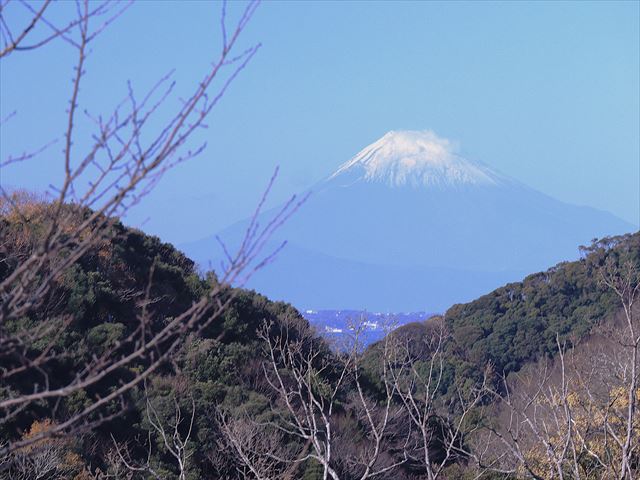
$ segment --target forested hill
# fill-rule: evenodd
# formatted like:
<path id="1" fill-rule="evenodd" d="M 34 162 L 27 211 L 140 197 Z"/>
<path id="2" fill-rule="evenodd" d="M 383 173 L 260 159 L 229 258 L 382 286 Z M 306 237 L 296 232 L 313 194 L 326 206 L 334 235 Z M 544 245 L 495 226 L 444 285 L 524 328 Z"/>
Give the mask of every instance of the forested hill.
<path id="1" fill-rule="evenodd" d="M 466 463 L 466 435 L 453 428 L 461 407 L 448 401 L 478 384 L 488 363 L 497 376 L 519 370 L 524 364 L 555 353 L 556 335 L 569 340 L 579 339 L 620 307 L 616 297 L 599 283 L 600 272 L 630 262 L 640 265 L 640 233 L 602 239 L 583 249 L 582 260 L 563 264 L 498 289 L 474 301 L 449 308 L 441 322 L 435 319 L 398 328 L 388 339 L 402 336 L 418 340 L 433 338 L 434 326 L 443 325 L 448 334 L 442 346 L 442 372 L 437 395 L 428 398 L 429 414 L 419 431 L 403 396 L 415 393 L 408 385 L 430 382 L 429 358 L 434 359 L 433 343 L 405 351 L 398 347 L 392 360 L 380 357 L 382 341 L 365 350 L 332 351 L 292 306 L 270 300 L 255 292 L 221 286 L 214 273 L 197 273 L 193 262 L 168 244 L 111 220 L 101 240 L 90 246 L 70 267 L 55 276 L 40 304 L 2 325 L 1 335 L 24 342 L 12 350 L 0 350 L 0 403 L 25 398 L 44 387 L 52 394 L 7 412 L 0 428 L 0 446 L 25 441 L 77 418 L 81 425 L 72 436 L 61 430 L 39 442 L 55 474 L 41 478 L 100 478 L 231 479 L 252 477 L 240 467 L 251 459 L 272 473 L 260 478 L 323 478 L 322 459 L 340 479 L 360 478 L 367 463 L 387 473 L 375 476 L 386 480 L 424 478 L 431 465 L 420 456 L 428 450 L 432 463 L 453 473 L 442 478 L 464 478 L 455 472 Z M 0 213 L 0 283 L 9 278 L 38 247 L 50 220 L 50 203 L 26 202 L 20 217 Z M 173 332 L 129 362 L 119 362 L 149 339 L 153 339 L 217 288 L 215 305 L 224 306 L 211 323 L 205 323 L 212 310 L 196 310 L 205 322 L 203 328 Z M 34 445 L 13 451 L 16 460 L 0 474 L 0 478 L 35 478 Z M 69 232 L 79 228 L 91 212 L 66 205 Z M 166 443 L 167 433 L 181 445 L 182 464 Z M 173 345 L 178 345 L 160 365 L 151 370 L 155 358 Z M 134 387 L 112 395 L 144 372 L 147 376 Z M 80 379 L 91 378 L 92 370 L 98 380 L 74 389 Z M 390 419 L 380 434 L 378 418 Z M 244 448 L 250 448 L 254 457 L 247 459 Z M 332 458 L 323 457 L 331 446 Z M 382 440 L 373 448 L 372 439 Z M 327 421 L 319 431 L 315 425 Z"/>
<path id="2" fill-rule="evenodd" d="M 614 269 L 627 262 L 640 266 L 640 232 L 596 240 L 589 246 L 580 248 L 582 255 L 579 261 L 561 263 L 544 272 L 529 275 L 522 281 L 508 284 L 471 302 L 453 306 L 443 316 L 451 338 L 446 344 L 448 362 L 443 389 L 450 387 L 455 380 L 472 379 L 478 380 L 487 364 L 492 364 L 495 374 L 502 375 L 517 371 L 525 364 L 545 356 L 553 357 L 557 352 L 556 338 L 570 342 L 577 341 L 590 332 L 595 325 L 607 319 L 620 308 L 620 302 L 613 292 L 602 284 L 601 277 L 604 268 Z M 425 332 L 425 327 L 419 328 L 415 325 L 404 328 L 411 329 L 418 335 Z"/>
<path id="3" fill-rule="evenodd" d="M 174 318 L 187 310 L 218 283 L 213 273 L 202 275 L 197 272 L 194 263 L 171 245 L 115 221 L 110 226 L 104 240 L 89 248 L 75 264 L 55 279 L 43 303 L 23 317 L 5 324 L 1 333 L 25 339 L 25 348 L 18 353 L 29 358 L 44 359 L 31 370 L 13 375 L 0 384 L 0 400 L 27 395 L 44 383 L 51 391 L 71 384 L 94 363 L 100 367 L 104 353 L 112 352 L 106 362 L 121 358 L 139 345 L 126 340 L 141 326 L 142 304 L 154 313 L 145 326 L 148 339 L 160 331 Z M 235 470 L 233 458 L 210 459 L 208 455 L 220 448 L 220 430 L 216 426 L 217 409 L 259 416 L 270 409 L 260 362 L 262 346 L 258 333 L 265 325 L 288 324 L 292 335 L 309 328 L 307 322 L 290 305 L 270 301 L 255 292 L 238 289 L 222 290 L 220 300 L 233 298 L 222 314 L 196 336 L 188 336 L 167 362 L 144 382 L 107 404 L 105 410 L 89 415 L 85 423 L 96 422 L 97 427 L 86 434 L 47 443 L 61 459 L 48 478 L 94 478 L 83 476 L 88 470 L 113 475 L 114 441 L 130 448 L 131 462 L 143 462 L 149 444 L 145 443 L 150 427 L 144 397 L 149 398 L 162 421 L 172 422 L 175 398 L 185 417 L 194 412 L 194 425 L 191 433 L 189 478 L 231 478 Z M 72 394 L 41 401 L 19 410 L 0 425 L 0 444 L 27 438 L 72 418 L 143 371 L 153 359 L 154 352 L 150 352 L 107 375 L 104 379 Z M 47 229 L 50 204 L 28 201 L 22 209 L 23 216 L 0 215 L 0 283 L 9 276 L 32 252 Z M 150 460 L 160 478 L 176 478 L 176 467 L 170 454 L 154 447 Z M 6 373 L 22 359 L 7 350 L 0 352 L 0 373 Z M 32 478 L 36 470 L 3 472 L 0 468 L 0 478 Z M 69 229 L 80 223 L 90 212 L 82 209 L 70 215 Z M 103 423 L 103 416 L 114 416 L 113 420 Z M 132 478 L 115 476 L 98 478 Z"/>

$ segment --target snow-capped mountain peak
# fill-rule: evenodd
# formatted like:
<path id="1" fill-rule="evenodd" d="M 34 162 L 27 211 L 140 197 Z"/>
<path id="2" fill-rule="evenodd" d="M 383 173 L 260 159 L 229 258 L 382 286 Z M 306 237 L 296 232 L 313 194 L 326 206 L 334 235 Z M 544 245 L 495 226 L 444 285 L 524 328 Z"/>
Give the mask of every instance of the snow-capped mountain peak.
<path id="1" fill-rule="evenodd" d="M 377 141 L 366 147 L 350 160 L 343 164 L 329 179 L 333 179 L 347 172 L 358 175 L 358 180 L 363 180 L 367 182 L 384 183 L 390 186 L 435 187 L 444 187 L 474 185 L 483 186 L 493 186 L 501 183 L 501 176 L 484 165 L 463 158 L 456 154 L 455 146 L 451 141 L 437 136 L 433 131 L 390 131 Z"/>

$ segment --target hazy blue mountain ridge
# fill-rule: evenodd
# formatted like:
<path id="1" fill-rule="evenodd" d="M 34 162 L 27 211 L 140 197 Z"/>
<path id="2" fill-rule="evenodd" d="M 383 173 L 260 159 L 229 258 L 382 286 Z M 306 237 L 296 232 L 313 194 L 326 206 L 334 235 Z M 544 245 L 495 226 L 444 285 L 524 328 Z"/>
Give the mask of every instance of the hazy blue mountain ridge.
<path id="1" fill-rule="evenodd" d="M 336 172 L 314 186 L 307 202 L 276 234 L 272 246 L 285 239 L 290 243 L 271 266 L 255 275 L 248 285 L 276 299 L 286 299 L 301 309 L 350 308 L 389 311 L 442 311 L 452 304 L 470 300 L 504 283 L 518 279 L 526 272 L 543 270 L 561 261 L 578 258 L 578 245 L 587 244 L 594 238 L 633 231 L 634 227 L 609 213 L 592 208 L 572 205 L 559 201 L 492 170 L 487 165 L 459 157 L 447 141 L 430 132 L 390 132 L 341 166 Z M 180 246 L 196 261 L 206 264 L 215 257 L 215 243 L 211 238 Z M 220 232 L 220 237 L 230 245 L 239 243 L 248 221 L 241 221 Z M 275 209 L 263 215 L 264 220 L 274 213 Z"/>

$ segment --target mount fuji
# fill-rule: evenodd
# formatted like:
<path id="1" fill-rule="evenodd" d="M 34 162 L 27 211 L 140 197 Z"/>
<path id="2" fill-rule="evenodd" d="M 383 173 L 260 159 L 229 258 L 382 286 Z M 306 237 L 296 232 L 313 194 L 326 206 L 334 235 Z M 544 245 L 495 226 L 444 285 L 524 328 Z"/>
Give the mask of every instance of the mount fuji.
<path id="1" fill-rule="evenodd" d="M 578 257 L 578 247 L 594 238 L 632 231 L 633 226 L 606 212 L 558 201 L 496 171 L 485 164 L 460 157 L 452 143 L 430 131 L 391 131 L 364 149 L 311 189 L 311 195 L 301 209 L 279 231 L 273 243 L 286 239 L 288 244 L 273 264 L 258 272 L 248 285 L 272 298 L 285 300 L 302 309 L 355 308 L 377 311 L 442 311 L 452 304 L 470 300 L 507 282 L 520 279 L 524 274 L 545 269 L 561 261 Z M 203 264 L 215 262 L 213 239 L 205 239 L 181 246 L 195 260 Z M 241 238 L 248 222 L 242 221 L 219 233 L 222 240 L 232 245 Z"/>

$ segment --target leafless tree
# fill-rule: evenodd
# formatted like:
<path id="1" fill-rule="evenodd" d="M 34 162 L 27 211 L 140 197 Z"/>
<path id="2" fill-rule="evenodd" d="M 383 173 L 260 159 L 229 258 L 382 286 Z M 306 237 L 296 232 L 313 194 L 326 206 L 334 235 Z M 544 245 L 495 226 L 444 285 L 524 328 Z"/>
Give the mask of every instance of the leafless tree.
<path id="1" fill-rule="evenodd" d="M 418 342 L 404 335 L 389 332 L 375 348 L 376 371 L 372 373 L 376 387 L 363 377 L 363 358 L 365 354 L 361 337 L 367 325 L 357 321 L 351 328 L 351 341 L 340 345 L 340 350 L 328 351 L 327 345 L 310 332 L 294 329 L 288 324 L 265 326 L 261 336 L 267 347 L 267 360 L 264 367 L 265 378 L 275 393 L 272 409 L 280 419 L 267 424 L 241 423 L 244 433 L 246 429 L 257 434 L 257 427 L 266 425 L 281 432 L 284 438 L 297 439 L 299 450 L 289 452 L 288 457 L 266 452 L 267 461 L 258 453 L 253 435 L 250 442 L 245 441 L 241 462 L 251 473 L 250 478 L 275 478 L 255 468 L 256 458 L 271 465 L 315 461 L 321 466 L 323 479 L 358 478 L 396 478 L 401 465 L 408 463 L 424 471 L 428 479 L 443 478 L 447 467 L 455 462 L 471 458 L 471 453 L 464 443 L 466 436 L 475 433 L 478 426 L 468 421 L 468 417 L 479 407 L 487 392 L 486 380 L 465 392 L 460 390 L 454 400 L 444 404 L 439 389 L 444 367 L 443 348 L 446 338 L 446 330 L 441 320 L 433 320 L 429 335 Z M 240 436 L 227 430 L 225 435 L 237 443 Z M 341 426 L 347 416 L 355 420 L 355 425 Z M 354 439 L 355 430 L 359 439 Z"/>
<path id="2" fill-rule="evenodd" d="M 499 441 L 502 448 L 510 453 L 510 461 L 501 463 L 492 460 L 493 466 L 500 465 L 500 471 L 525 475 L 535 479 L 554 478 L 564 479 L 569 466 L 576 478 L 581 478 L 578 463 L 578 447 L 576 440 L 574 418 L 575 413 L 570 402 L 569 393 L 570 384 L 566 376 L 563 347 L 558 343 L 561 368 L 561 378 L 558 386 L 553 380 L 546 362 L 542 371 L 536 372 L 530 376 L 518 376 L 520 390 L 515 395 L 507 381 L 504 381 L 504 394 L 497 391 L 492 392 L 508 410 L 509 418 L 507 426 L 501 429 L 490 428 L 492 432 Z"/>
<path id="3" fill-rule="evenodd" d="M 174 407 L 174 419 L 166 421 L 162 418 L 149 395 L 145 395 L 146 405 L 146 418 L 150 426 L 147 441 L 147 460 L 143 465 L 132 460 L 127 444 L 119 444 L 112 436 L 115 455 L 111 462 L 113 471 L 102 474 L 99 478 L 107 478 L 111 475 L 117 478 L 118 473 L 124 477 L 133 476 L 137 473 L 146 474 L 157 480 L 163 480 L 163 476 L 151 465 L 151 459 L 153 452 L 153 445 L 152 436 L 161 439 L 162 450 L 172 458 L 178 473 L 176 477 L 180 480 L 185 480 L 189 471 L 190 459 L 193 453 L 192 447 L 190 443 L 196 412 L 195 401 L 191 397 L 191 408 L 190 414 L 186 416 L 174 394 L 171 399 Z"/>
<path id="4" fill-rule="evenodd" d="M 169 426 L 168 432 L 165 428 L 156 410 L 147 396 L 146 402 L 147 404 L 147 414 L 148 420 L 155 431 L 161 438 L 165 449 L 174 459 L 178 467 L 179 476 L 179 480 L 185 480 L 188 467 L 189 460 L 193 453 L 189 447 L 189 443 L 192 431 L 195 414 L 195 402 L 191 397 L 191 414 L 188 423 L 188 429 L 183 436 L 180 431 L 181 425 L 185 419 L 183 417 L 182 411 L 175 397 L 173 399 L 175 410 L 175 416 L 174 420 Z"/>
<path id="5" fill-rule="evenodd" d="M 49 15 L 56 9 L 55 4 L 52 0 L 45 0 L 35 5 L 27 1 L 13 2 L 9 0 L 1 0 L 0 5 L 0 59 L 16 52 L 32 50 L 39 48 L 56 39 L 61 39 L 72 45 L 77 46 L 74 30 L 83 22 L 83 15 L 70 19 L 66 22 L 60 24 Z M 93 30 L 92 35 L 94 37 L 115 20 L 131 5 L 132 1 L 122 1 L 107 0 L 93 3 L 85 14 L 99 22 L 99 26 Z M 14 16 L 23 18 L 12 22 Z"/>
<path id="6" fill-rule="evenodd" d="M 640 290 L 640 278 L 637 265 L 628 262 L 621 265 L 608 264 L 600 271 L 602 283 L 613 292 L 620 301 L 622 321 L 618 317 L 595 330 L 591 338 L 570 349 L 557 337 L 557 356 L 553 362 L 541 362 L 539 370 L 532 372 L 526 371 L 505 380 L 502 391 L 493 391 L 504 417 L 497 425 L 487 427 L 491 434 L 486 443 L 496 441 L 496 447 L 481 461 L 490 466 L 493 470 L 512 473 L 539 480 L 552 479 L 633 479 L 637 477 L 640 425 L 637 414 L 638 402 L 638 348 L 639 344 L 636 301 Z M 496 457 L 496 452 L 501 450 L 502 454 Z"/>
<path id="7" fill-rule="evenodd" d="M 269 371 L 265 366 L 265 374 L 268 382 L 278 394 L 279 398 L 285 405 L 289 418 L 283 418 L 283 425 L 273 424 L 285 433 L 300 438 L 301 444 L 309 443 L 312 449 L 300 460 L 314 459 L 322 465 L 324 479 L 330 477 L 336 480 L 340 477 L 332 465 L 332 419 L 337 398 L 345 384 L 349 366 L 344 362 L 334 373 L 333 367 L 323 355 L 323 344 L 316 342 L 311 337 L 291 338 L 288 325 L 283 325 L 280 332 L 273 339 L 269 331 L 270 326 L 266 326 L 261 335 L 267 346 L 269 359 Z M 330 375 L 336 377 L 329 380 Z"/>
<path id="8" fill-rule="evenodd" d="M 615 431 L 609 425 L 609 433 L 621 450 L 619 477 L 621 479 L 634 477 L 640 450 L 638 446 L 640 430 L 637 411 L 638 407 L 640 364 L 640 327 L 636 318 L 637 301 L 640 296 L 640 270 L 637 264 L 629 261 L 618 267 L 609 262 L 602 271 L 602 282 L 615 293 L 621 304 L 624 315 L 625 324 L 622 337 L 619 341 L 620 346 L 627 354 L 627 361 L 622 365 L 623 383 L 626 396 L 626 415 L 623 420 L 624 430 L 621 435 L 616 435 Z"/>
<path id="9" fill-rule="evenodd" d="M 129 293 L 137 299 L 137 327 L 128 336 L 94 357 L 65 385 L 53 385 L 49 366 L 61 353 L 54 348 L 56 337 L 73 319 L 73 314 L 54 318 L 46 317 L 32 329 L 15 331 L 8 329 L 11 324 L 38 311 L 45 311 L 58 278 L 85 254 L 113 238 L 115 222 L 137 204 L 158 182 L 169 169 L 201 153 L 205 145 L 192 148 L 189 143 L 195 132 L 204 127 L 207 118 L 234 79 L 245 67 L 259 48 L 259 44 L 238 52 L 238 40 L 259 4 L 253 0 L 247 3 L 237 21 L 230 26 L 224 2 L 220 19 L 222 44 L 210 67 L 170 116 L 162 118 L 160 109 L 173 92 L 174 84 L 170 74 L 160 79 L 152 89 L 140 96 L 129 83 L 127 96 L 107 115 L 94 115 L 81 108 L 81 90 L 94 39 L 127 9 L 129 2 L 76 0 L 74 17 L 67 24 L 57 25 L 50 20 L 50 11 L 69 5 L 47 1 L 34 8 L 31 3 L 2 1 L 0 5 L 1 60 L 3 68 L 10 68 L 7 62 L 20 51 L 45 47 L 51 41 L 63 41 L 77 53 L 63 139 L 64 149 L 60 160 L 63 178 L 50 201 L 35 205 L 19 201 L 19 196 L 1 187 L 0 214 L 22 226 L 28 239 L 23 248 L 4 249 L 3 262 L 12 266 L 0 283 L 0 384 L 6 388 L 0 399 L 0 422 L 5 423 L 43 401 L 54 406 L 63 398 L 91 387 L 123 368 L 137 366 L 137 374 L 112 391 L 92 400 L 83 410 L 32 437 L 11 441 L 0 447 L 0 455 L 5 455 L 45 438 L 92 428 L 112 417 L 103 413 L 106 405 L 123 400 L 125 393 L 146 380 L 179 349 L 188 335 L 197 334 L 222 314 L 235 295 L 229 285 L 241 285 L 255 269 L 263 267 L 273 256 L 258 257 L 270 234 L 300 205 L 295 196 L 270 220 L 262 224 L 257 221 L 273 179 L 258 206 L 244 238 L 236 250 L 225 250 L 227 260 L 216 281 L 212 281 L 208 293 L 167 322 L 154 308 L 152 267 L 146 291 Z M 90 146 L 81 153 L 74 145 L 83 143 L 76 127 L 82 120 L 95 127 Z M 11 25 L 11 7 L 28 9 L 32 16 L 24 25 Z M 1 159 L 4 170 L 14 163 L 31 159 L 37 151 Z M 33 388 L 25 392 L 15 386 L 18 378 L 29 378 Z M 33 215 L 38 216 L 45 231 L 32 235 Z M 3 229 L 0 244 L 5 247 L 14 240 Z"/>
<path id="10" fill-rule="evenodd" d="M 225 412 L 219 411 L 216 419 L 222 435 L 219 444 L 219 452 L 225 452 L 233 458 L 238 476 L 243 479 L 255 479 L 262 480 L 273 479 L 292 478 L 292 471 L 296 468 L 294 460 L 296 452 L 287 447 L 287 440 L 281 431 L 268 425 L 261 425 L 247 415 L 234 417 Z M 225 463 L 229 462 L 227 457 Z"/>
<path id="11" fill-rule="evenodd" d="M 0 459 L 0 478 L 15 480 L 53 480 L 71 478 L 75 477 L 84 471 L 84 466 L 80 458 L 72 449 L 72 443 L 70 439 L 60 438 L 51 439 L 49 438 L 35 442 Z M 24 435 L 28 437 L 35 436 L 41 431 L 49 426 L 50 420 L 41 422 L 35 421 L 30 430 Z"/>
<path id="12" fill-rule="evenodd" d="M 67 473 L 62 467 L 64 451 L 59 446 L 50 444 L 39 448 L 37 450 L 28 452 L 28 454 L 20 453 L 14 456 L 10 472 L 11 476 L 16 480 L 64 479 Z"/>
<path id="13" fill-rule="evenodd" d="M 323 478 L 338 480 L 341 476 L 340 470 L 346 470 L 349 478 L 365 479 L 378 477 L 391 471 L 404 462 L 404 459 L 382 462 L 382 458 L 389 443 L 389 426 L 399 413 L 392 401 L 395 389 L 383 374 L 383 399 L 377 402 L 365 392 L 361 375 L 362 342 L 360 338 L 363 327 L 354 328 L 351 344 L 347 351 L 331 354 L 326 344 L 310 330 L 293 329 L 286 322 L 279 325 L 265 325 L 261 334 L 266 346 L 267 360 L 264 366 L 265 378 L 275 393 L 274 410 L 280 420 L 254 426 L 268 427 L 280 432 L 282 436 L 294 440 L 300 447 L 295 451 L 289 451 L 286 458 L 267 451 L 267 458 L 280 464 L 299 464 L 308 460 L 316 461 L 321 465 Z M 337 411 L 341 402 L 347 403 L 347 407 L 358 417 L 365 439 L 350 455 L 335 450 L 340 440 L 338 424 L 342 413 Z M 255 467 L 256 461 L 249 458 L 249 454 L 244 454 L 241 459 L 246 467 L 258 478 L 277 478 L 266 475 Z M 227 428 L 226 433 L 233 444 L 238 436 Z M 342 469 L 336 468 L 337 457 L 342 457 Z M 254 455 L 260 453 L 253 446 L 250 451 Z M 355 392 L 347 399 L 353 386 Z"/>
<path id="14" fill-rule="evenodd" d="M 417 433 L 416 438 L 406 444 L 405 451 L 412 461 L 420 465 L 429 480 L 441 479 L 445 468 L 453 462 L 467 457 L 469 453 L 463 444 L 465 437 L 472 434 L 477 428 L 467 426 L 467 417 L 479 405 L 486 394 L 487 372 L 482 383 L 466 391 L 459 390 L 450 405 L 442 403 L 443 394 L 440 390 L 444 371 L 444 345 L 448 338 L 447 330 L 443 320 L 437 318 L 430 321 L 428 334 L 419 339 L 390 334 L 391 346 L 386 349 L 384 361 L 393 387 L 407 415 L 408 421 Z"/>
<path id="15" fill-rule="evenodd" d="M 133 464 L 124 445 L 116 445 L 105 452 L 103 459 L 105 466 L 105 470 L 99 469 L 88 473 L 93 480 L 133 480 L 138 472 L 127 466 Z M 124 456 L 126 461 L 124 463 L 121 456 Z"/>

